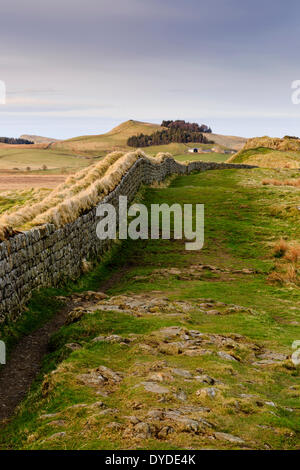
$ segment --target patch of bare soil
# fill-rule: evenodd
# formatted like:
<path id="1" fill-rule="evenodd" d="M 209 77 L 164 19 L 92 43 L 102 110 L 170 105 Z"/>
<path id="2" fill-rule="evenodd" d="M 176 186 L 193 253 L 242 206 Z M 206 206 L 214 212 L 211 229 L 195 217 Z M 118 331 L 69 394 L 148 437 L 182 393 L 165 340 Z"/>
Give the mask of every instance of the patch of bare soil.
<path id="1" fill-rule="evenodd" d="M 51 335 L 61 327 L 64 323 L 71 307 L 71 305 L 60 310 L 50 321 L 40 328 L 22 339 L 14 349 L 6 364 L 0 372 L 0 422 L 9 418 L 13 413 L 16 407 L 25 396 L 32 382 L 37 375 L 40 369 L 43 357 L 47 352 L 48 343 Z"/>
<path id="2" fill-rule="evenodd" d="M 15 190 L 34 188 L 55 188 L 59 184 L 65 181 L 66 177 L 65 175 L 28 175 L 24 174 L 20 175 L 16 174 L 11 175 L 0 172 L 0 191 Z"/>

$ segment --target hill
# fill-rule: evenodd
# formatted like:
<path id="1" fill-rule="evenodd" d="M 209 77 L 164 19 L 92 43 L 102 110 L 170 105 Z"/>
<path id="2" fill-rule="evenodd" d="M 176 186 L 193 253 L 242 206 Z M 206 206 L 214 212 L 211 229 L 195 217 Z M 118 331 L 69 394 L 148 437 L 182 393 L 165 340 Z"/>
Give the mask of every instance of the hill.
<path id="1" fill-rule="evenodd" d="M 211 133 L 209 137 L 209 138 L 215 142 L 215 144 L 234 150 L 238 151 L 241 150 L 247 141 L 247 139 L 243 137 L 235 136 L 230 136 L 218 134 Z"/>
<path id="2" fill-rule="evenodd" d="M 130 136 L 142 133 L 148 135 L 162 128 L 161 125 L 131 120 L 128 120 L 106 133 L 98 135 L 90 135 L 80 136 L 53 144 L 52 147 L 58 150 L 65 150 L 77 153 L 103 156 L 107 153 L 116 150 L 122 150 L 131 149 L 127 145 L 127 141 Z"/>
<path id="3" fill-rule="evenodd" d="M 242 149 L 237 153 L 229 158 L 227 161 L 231 163 L 245 163 L 267 168 L 300 168 L 300 140 L 295 138 L 290 137 L 278 138 L 262 137 L 260 138 L 253 138 L 248 140 Z"/>
<path id="4" fill-rule="evenodd" d="M 56 142 L 60 141 L 57 139 L 46 137 L 35 135 L 29 135 L 25 134 L 20 136 L 20 139 L 25 139 L 30 141 L 34 143 L 35 144 L 39 144 L 43 143 L 48 144 L 55 142 Z"/>
<path id="5" fill-rule="evenodd" d="M 42 177 L 49 175 L 57 175 L 57 185 L 61 182 L 60 176 L 76 172 L 80 168 L 86 167 L 115 150 L 125 151 L 132 151 L 132 147 L 127 146 L 128 137 L 141 134 L 149 135 L 158 130 L 167 129 L 158 124 L 129 120 L 106 133 L 97 135 L 85 135 L 62 141 L 34 135 L 24 135 L 20 137 L 33 140 L 35 144 L 19 145 L 0 143 L 0 190 L 28 188 L 31 184 L 35 187 L 49 187 L 49 180 Z M 213 140 L 215 144 L 206 144 L 198 142 L 182 143 L 173 142 L 165 145 L 155 145 L 143 148 L 151 157 L 161 153 L 171 153 L 177 160 L 184 161 L 198 160 L 222 162 L 226 160 L 227 156 L 224 151 L 230 149 L 239 150 L 246 141 L 243 137 L 225 136 L 214 134 L 209 134 L 209 139 Z M 190 153 L 189 150 L 194 147 L 200 149 L 200 153 Z M 32 179 L 33 173 L 38 173 L 40 178 Z M 8 172 L 12 174 L 9 182 L 7 178 Z M 10 184 L 15 176 L 14 184 Z M 51 188 L 55 182 L 51 180 Z M 214 151 L 209 152 L 213 147 Z"/>
<path id="6" fill-rule="evenodd" d="M 143 122 L 132 120 L 128 120 L 106 133 L 98 135 L 89 135 L 77 137 L 56 143 L 50 146 L 54 149 L 83 154 L 96 155 L 103 156 L 109 152 L 116 150 L 129 150 L 127 143 L 128 138 L 132 136 L 142 134 L 149 135 L 159 130 L 168 129 L 157 124 Z M 223 148 L 236 150 L 240 150 L 246 142 L 246 138 L 231 136 L 225 136 L 217 134 L 209 134 L 209 139 L 214 141 L 215 143 Z M 160 146 L 152 146 L 154 152 L 157 153 Z M 201 143 L 192 143 L 188 146 L 201 146 Z M 164 151 L 168 151 L 167 145 L 164 145 Z M 172 142 L 170 146 L 175 145 Z M 182 149 L 187 148 L 183 146 Z M 182 155 L 184 152 L 180 152 Z"/>

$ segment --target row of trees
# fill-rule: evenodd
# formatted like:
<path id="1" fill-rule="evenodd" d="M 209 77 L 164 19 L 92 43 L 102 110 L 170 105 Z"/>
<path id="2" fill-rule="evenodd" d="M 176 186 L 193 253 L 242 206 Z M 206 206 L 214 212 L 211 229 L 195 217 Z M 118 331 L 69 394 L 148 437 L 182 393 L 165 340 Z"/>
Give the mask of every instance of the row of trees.
<path id="1" fill-rule="evenodd" d="M 156 132 L 150 135 L 145 135 L 142 133 L 136 136 L 129 137 L 127 141 L 127 145 L 133 147 L 145 147 L 153 145 L 161 145 L 168 144 L 173 142 L 180 143 L 189 143 L 193 142 L 206 143 L 214 143 L 210 141 L 200 132 L 191 131 L 183 129 L 179 127 L 170 126 L 168 129 L 164 129 Z"/>
<path id="2" fill-rule="evenodd" d="M 33 144 L 34 142 L 27 140 L 28 139 L 16 138 L 0 137 L 0 141 L 1 143 L 12 144 Z"/>
<path id="3" fill-rule="evenodd" d="M 192 123 L 186 122 L 183 120 L 174 120 L 176 121 L 170 120 L 163 120 L 161 124 L 162 127 L 172 128 L 186 130 L 192 132 L 211 133 L 212 129 L 206 125 L 204 124 L 200 125 L 197 123 Z"/>

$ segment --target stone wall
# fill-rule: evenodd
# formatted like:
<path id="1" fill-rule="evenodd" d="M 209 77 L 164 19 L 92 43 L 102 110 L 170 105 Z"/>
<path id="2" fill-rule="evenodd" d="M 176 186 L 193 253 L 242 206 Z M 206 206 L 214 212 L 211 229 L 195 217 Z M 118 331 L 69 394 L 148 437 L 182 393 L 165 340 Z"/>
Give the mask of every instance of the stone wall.
<path id="1" fill-rule="evenodd" d="M 21 313 L 24 305 L 28 300 L 33 290 L 43 287 L 56 286 L 68 279 L 77 279 L 82 272 L 82 263 L 84 259 L 100 259 L 102 254 L 111 247 L 111 241 L 100 241 L 96 235 L 96 227 L 99 219 L 96 215 L 96 206 L 86 214 L 81 216 L 77 220 L 58 229 L 53 224 L 47 224 L 43 226 L 17 235 L 5 241 L 0 243 L 0 323 L 8 317 L 14 319 Z M 145 158 L 140 158 L 132 166 L 115 189 L 101 203 L 111 203 L 117 208 L 119 195 L 125 195 L 131 202 L 142 184 L 150 184 L 155 181 L 161 181 L 171 174 L 188 174 L 194 171 L 201 171 L 230 168 L 255 168 L 251 166 L 220 163 L 192 162 L 188 165 L 183 165 L 171 158 L 167 158 L 160 164 L 156 164 Z"/>

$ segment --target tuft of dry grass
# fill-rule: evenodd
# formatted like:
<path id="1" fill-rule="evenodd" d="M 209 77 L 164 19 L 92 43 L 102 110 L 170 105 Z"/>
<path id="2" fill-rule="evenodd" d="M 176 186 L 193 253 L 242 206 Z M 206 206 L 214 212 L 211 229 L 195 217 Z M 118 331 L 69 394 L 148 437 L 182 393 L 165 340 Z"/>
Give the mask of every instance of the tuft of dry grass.
<path id="1" fill-rule="evenodd" d="M 274 248 L 274 256 L 278 258 L 283 257 L 286 253 L 288 249 L 288 244 L 285 240 L 281 238 L 278 242 L 275 243 Z"/>
<path id="2" fill-rule="evenodd" d="M 265 136 L 261 137 L 252 138 L 248 139 L 243 149 L 254 149 L 260 147 L 271 148 L 269 149 L 284 151 L 300 151 L 300 139 L 295 139 L 286 137 L 284 138 L 276 138 Z"/>
<path id="3" fill-rule="evenodd" d="M 284 257 L 285 257 L 285 259 L 292 263 L 298 264 L 297 263 L 299 262 L 300 258 L 300 244 L 297 243 L 297 244 L 293 246 L 289 246 L 287 251 Z"/>
<path id="4" fill-rule="evenodd" d="M 275 179 L 264 179 L 262 182 L 263 185 L 285 186 L 289 186 L 300 187 L 300 178 L 298 179 L 281 180 Z"/>
<path id="5" fill-rule="evenodd" d="M 276 266 L 275 270 L 268 277 L 268 281 L 273 282 L 277 282 L 282 284 L 287 283 L 292 283 L 297 284 L 299 280 L 298 273 L 299 275 L 300 248 L 300 244 L 297 242 L 288 242 L 281 238 L 274 246 L 274 256 L 277 258 L 281 258 L 282 262 Z"/>
<path id="6" fill-rule="evenodd" d="M 296 267 L 292 265 L 288 265 L 286 269 L 281 271 L 282 272 L 275 271 L 268 275 L 268 281 L 282 284 L 289 283 L 297 284 L 298 280 L 298 271 Z"/>

